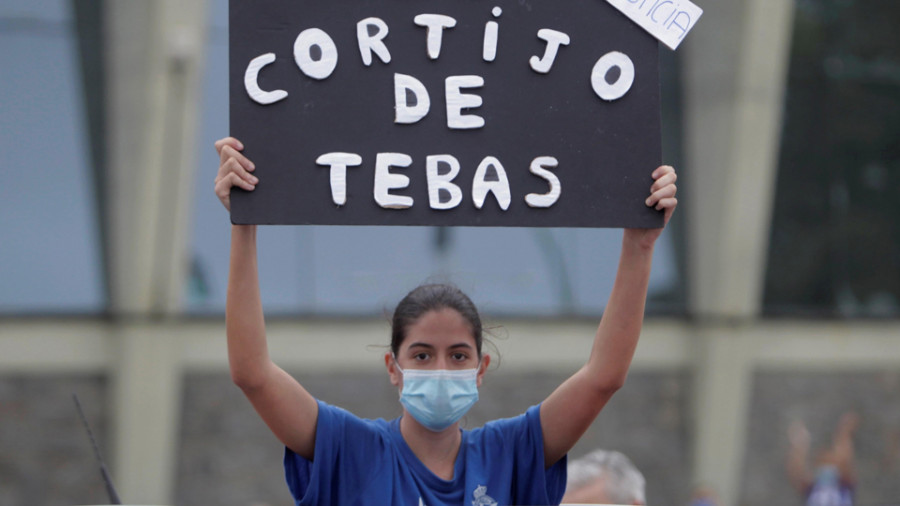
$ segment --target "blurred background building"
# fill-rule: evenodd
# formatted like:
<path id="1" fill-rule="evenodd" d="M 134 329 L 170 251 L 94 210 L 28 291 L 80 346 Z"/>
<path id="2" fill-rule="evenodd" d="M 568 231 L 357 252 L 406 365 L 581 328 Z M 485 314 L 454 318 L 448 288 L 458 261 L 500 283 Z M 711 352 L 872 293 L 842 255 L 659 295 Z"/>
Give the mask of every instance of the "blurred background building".
<path id="1" fill-rule="evenodd" d="M 727 505 L 800 504 L 783 473 L 788 424 L 798 418 L 809 426 L 815 444 L 825 445 L 841 412 L 854 409 L 863 419 L 857 437 L 860 505 L 900 503 L 900 110 L 900 3 L 890 0 L 698 0 L 705 16 L 678 51 L 661 50 L 665 161 L 680 167 L 680 207 L 656 254 L 647 323 L 628 383 L 599 418 L 572 456 L 603 447 L 625 452 L 646 475 L 648 504 L 684 505 L 695 485 L 709 485 Z M 108 501 L 71 394 L 79 395 L 124 502 L 189 505 L 291 504 L 281 471 L 281 448 L 231 382 L 227 371 L 223 318 L 227 268 L 229 221 L 211 190 L 218 163 L 212 141 L 228 134 L 226 0 L 3 0 L 0 11 L 0 505 L 88 504 Z M 405 292 L 426 279 L 451 280 L 468 292 L 486 315 L 503 361 L 486 379 L 481 401 L 467 418 L 470 426 L 518 413 L 539 401 L 583 363 L 612 283 L 621 231 L 612 230 L 269 227 L 260 232 L 261 279 L 273 357 L 317 396 L 367 417 L 395 417 L 400 411 L 380 358 L 389 335 L 386 314 Z"/>

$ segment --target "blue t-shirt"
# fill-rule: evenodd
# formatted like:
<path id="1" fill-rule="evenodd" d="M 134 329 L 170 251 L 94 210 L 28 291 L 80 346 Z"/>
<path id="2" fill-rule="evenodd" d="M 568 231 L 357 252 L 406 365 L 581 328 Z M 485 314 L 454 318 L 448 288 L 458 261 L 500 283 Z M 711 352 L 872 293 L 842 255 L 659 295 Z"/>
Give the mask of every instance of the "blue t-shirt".
<path id="1" fill-rule="evenodd" d="M 834 475 L 829 478 L 821 479 L 821 470 L 817 479 L 808 489 L 806 506 L 853 506 L 854 500 L 854 487 L 850 484 L 840 481 L 837 476 L 837 472 L 827 473 Z"/>
<path id="2" fill-rule="evenodd" d="M 852 486 L 842 484 L 831 486 L 815 486 L 811 487 L 807 495 L 807 506 L 853 506 L 853 490 Z"/>
<path id="3" fill-rule="evenodd" d="M 309 461 L 286 448 L 284 460 L 286 480 L 297 505 L 433 506 L 450 505 L 478 506 L 559 504 L 565 490 L 566 476 L 566 457 L 545 470 L 543 451 L 543 439 L 538 406 L 532 406 L 521 416 L 493 421 L 478 429 L 462 431 L 461 447 L 455 463 L 453 480 L 447 481 L 437 477 L 415 456 L 402 437 L 399 426 L 399 418 L 391 421 L 362 419 L 344 410 L 319 401 L 314 460 Z"/>

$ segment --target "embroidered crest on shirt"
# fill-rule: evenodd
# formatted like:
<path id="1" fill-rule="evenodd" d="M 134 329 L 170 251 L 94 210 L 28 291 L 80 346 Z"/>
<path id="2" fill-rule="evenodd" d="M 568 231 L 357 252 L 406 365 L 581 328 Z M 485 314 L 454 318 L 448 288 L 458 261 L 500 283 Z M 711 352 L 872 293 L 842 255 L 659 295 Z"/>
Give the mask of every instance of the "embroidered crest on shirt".
<path id="1" fill-rule="evenodd" d="M 487 486 L 480 485 L 474 490 L 473 497 L 472 506 L 496 506 L 499 504 L 494 499 L 487 495 Z"/>

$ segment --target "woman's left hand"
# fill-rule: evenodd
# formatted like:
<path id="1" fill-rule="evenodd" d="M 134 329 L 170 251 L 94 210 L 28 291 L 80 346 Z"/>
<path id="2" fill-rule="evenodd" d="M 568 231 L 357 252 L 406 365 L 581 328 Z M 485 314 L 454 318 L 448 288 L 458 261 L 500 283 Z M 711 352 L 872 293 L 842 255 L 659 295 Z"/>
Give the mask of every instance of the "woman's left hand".
<path id="1" fill-rule="evenodd" d="M 664 211 L 664 217 L 663 226 L 659 228 L 633 228 L 625 230 L 627 240 L 636 241 L 638 245 L 651 248 L 669 221 L 677 205 L 677 188 L 676 183 L 677 175 L 673 167 L 665 165 L 657 168 L 652 174 L 654 181 L 650 189 L 650 196 L 645 200 L 645 204 L 658 210 Z"/>

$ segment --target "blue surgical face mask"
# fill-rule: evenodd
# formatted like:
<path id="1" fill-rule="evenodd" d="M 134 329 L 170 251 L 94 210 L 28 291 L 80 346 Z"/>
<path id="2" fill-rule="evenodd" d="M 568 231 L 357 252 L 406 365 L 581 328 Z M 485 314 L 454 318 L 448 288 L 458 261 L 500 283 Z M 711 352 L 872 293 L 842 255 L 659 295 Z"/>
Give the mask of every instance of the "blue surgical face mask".
<path id="1" fill-rule="evenodd" d="M 403 386 L 400 397 L 401 402 L 409 413 L 422 425 L 431 431 L 438 432 L 448 428 L 460 419 L 478 399 L 477 382 L 478 368 L 462 370 L 427 370 L 403 369 L 396 365 L 403 375 Z"/>

